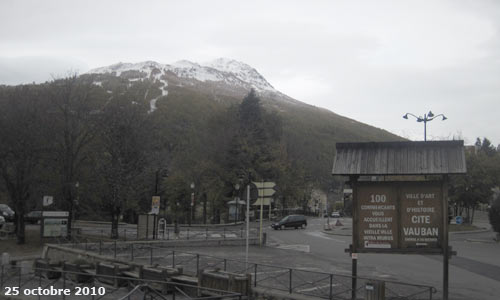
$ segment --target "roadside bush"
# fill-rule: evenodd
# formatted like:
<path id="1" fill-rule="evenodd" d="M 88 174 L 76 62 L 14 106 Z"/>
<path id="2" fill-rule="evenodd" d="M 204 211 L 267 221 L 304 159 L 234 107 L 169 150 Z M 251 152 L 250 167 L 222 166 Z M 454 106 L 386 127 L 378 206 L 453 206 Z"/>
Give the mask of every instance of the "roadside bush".
<path id="1" fill-rule="evenodd" d="M 489 211 L 489 219 L 493 229 L 495 232 L 500 233 L 500 197 L 497 197 L 493 202 L 493 203 Z"/>

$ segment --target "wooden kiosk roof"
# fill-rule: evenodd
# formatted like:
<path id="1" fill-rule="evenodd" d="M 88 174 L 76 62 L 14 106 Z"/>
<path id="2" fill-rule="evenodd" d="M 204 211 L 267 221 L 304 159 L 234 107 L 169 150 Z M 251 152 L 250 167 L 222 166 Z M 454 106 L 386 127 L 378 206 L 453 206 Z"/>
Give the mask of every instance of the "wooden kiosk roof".
<path id="1" fill-rule="evenodd" d="M 427 175 L 460 174 L 466 173 L 466 167 L 463 141 L 436 141 L 414 142 L 375 142 L 353 143 L 336 143 L 336 156 L 334 161 L 332 175 Z"/>

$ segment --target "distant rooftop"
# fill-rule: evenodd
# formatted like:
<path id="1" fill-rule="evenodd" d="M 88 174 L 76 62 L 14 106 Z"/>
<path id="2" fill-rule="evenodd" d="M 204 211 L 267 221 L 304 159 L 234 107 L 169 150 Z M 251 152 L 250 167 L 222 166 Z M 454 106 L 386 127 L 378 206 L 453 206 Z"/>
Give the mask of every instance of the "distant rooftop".
<path id="1" fill-rule="evenodd" d="M 464 148 L 464 143 L 461 141 L 437 141 L 415 142 L 377 142 L 355 143 L 337 143 L 336 148 L 337 152 L 334 162 L 332 175 L 429 175 L 452 174 L 461 174 L 466 173 L 466 168 Z"/>

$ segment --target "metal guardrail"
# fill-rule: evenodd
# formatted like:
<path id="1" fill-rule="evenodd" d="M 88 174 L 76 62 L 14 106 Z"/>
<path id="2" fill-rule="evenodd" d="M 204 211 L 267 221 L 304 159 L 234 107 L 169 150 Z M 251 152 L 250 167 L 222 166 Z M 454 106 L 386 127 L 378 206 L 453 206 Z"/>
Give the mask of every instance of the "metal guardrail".
<path id="1" fill-rule="evenodd" d="M 204 269 L 212 269 L 216 268 L 233 273 L 252 274 L 253 286 L 284 291 L 290 294 L 298 294 L 327 299 L 335 299 L 344 300 L 351 299 L 352 291 L 352 276 L 277 266 L 252 262 L 247 264 L 243 261 L 189 252 L 173 250 L 153 244 L 144 243 L 136 244 L 128 244 L 125 248 L 115 243 L 100 244 L 98 251 L 99 254 L 137 263 L 145 264 L 177 267 L 181 266 L 186 274 L 197 276 Z M 434 287 L 373 278 L 356 277 L 357 284 L 356 289 L 358 296 L 363 296 L 366 292 L 366 285 L 375 281 L 385 281 L 386 299 L 397 300 L 431 300 L 436 291 Z M 84 245 L 80 244 L 78 248 L 83 249 Z M 92 251 L 87 245 L 85 250 Z"/>
<path id="2" fill-rule="evenodd" d="M 231 292 L 220 290 L 167 281 L 149 280 L 127 277 L 112 276 L 100 274 L 95 274 L 57 269 L 57 272 L 61 272 L 61 277 L 56 279 L 46 279 L 41 273 L 49 271 L 54 273 L 55 269 L 35 268 L 28 270 L 24 267 L 5 265 L 0 266 L 0 287 L 2 290 L 1 295 L 10 296 L 29 296 L 36 299 L 80 299 L 90 299 L 94 300 L 105 299 L 119 299 L 123 300 L 144 299 L 167 299 L 176 300 L 176 297 L 189 300 L 217 300 L 224 299 L 241 300 L 246 297 L 239 293 Z M 101 283 L 96 279 L 105 277 L 122 280 L 127 283 L 125 286 L 115 288 Z M 79 275 L 92 277 L 87 283 L 76 283 L 67 278 L 70 275 Z M 212 296 L 195 297 L 191 297 L 182 290 L 185 288 L 192 289 L 197 289 L 199 296 L 206 293 Z M 154 284 L 166 285 L 171 292 L 167 294 L 163 294 L 153 287 Z M 37 276 L 35 271 L 39 271 Z"/>

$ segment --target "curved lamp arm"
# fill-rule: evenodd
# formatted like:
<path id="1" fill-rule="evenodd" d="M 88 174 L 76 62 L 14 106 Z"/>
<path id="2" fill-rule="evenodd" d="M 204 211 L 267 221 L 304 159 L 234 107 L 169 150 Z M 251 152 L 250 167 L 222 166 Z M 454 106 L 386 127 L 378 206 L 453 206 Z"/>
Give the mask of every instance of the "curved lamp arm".
<path id="1" fill-rule="evenodd" d="M 429 121 L 434 119 L 440 116 L 442 116 L 442 121 L 446 120 L 447 119 L 444 114 L 439 114 L 432 117 L 433 118 L 428 119 Z"/>
<path id="2" fill-rule="evenodd" d="M 418 122 L 422 122 L 424 119 L 422 117 L 418 117 L 415 115 L 411 113 L 406 113 L 403 117 L 404 119 L 408 119 L 408 115 L 412 116 L 417 119 Z"/>

